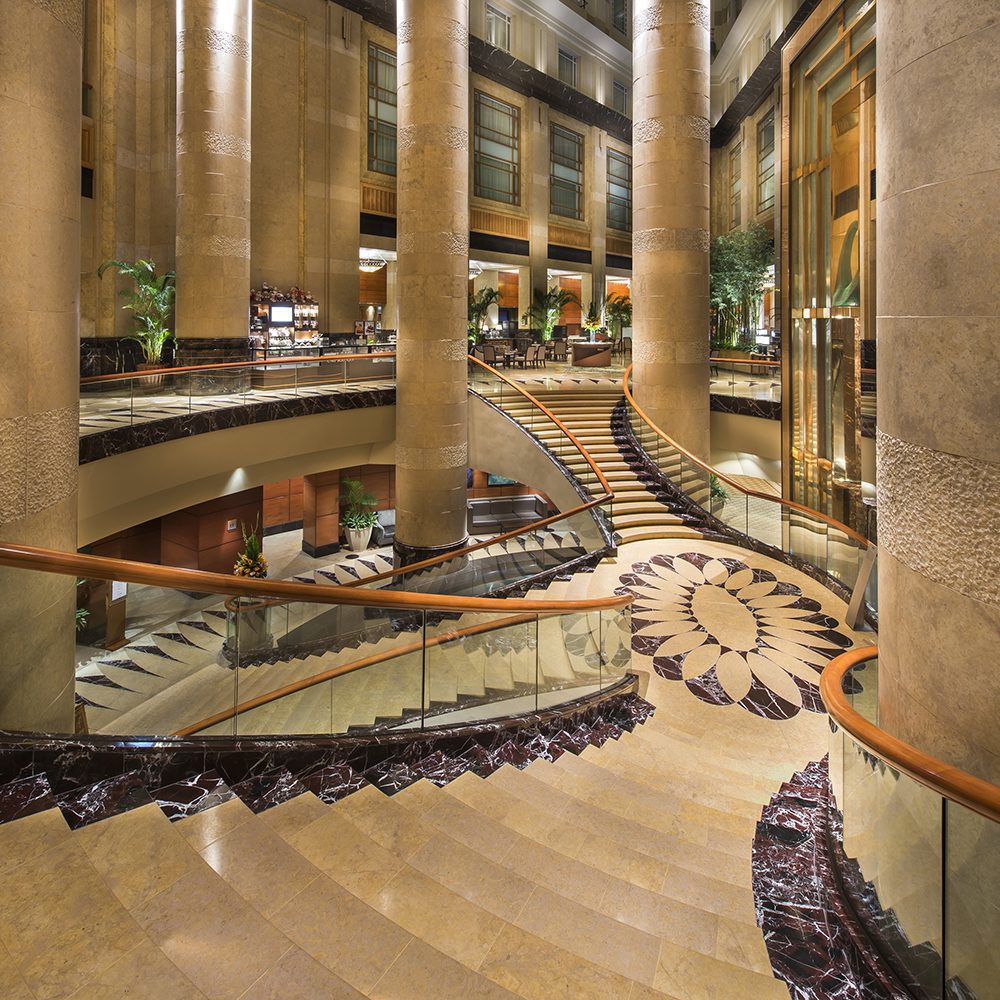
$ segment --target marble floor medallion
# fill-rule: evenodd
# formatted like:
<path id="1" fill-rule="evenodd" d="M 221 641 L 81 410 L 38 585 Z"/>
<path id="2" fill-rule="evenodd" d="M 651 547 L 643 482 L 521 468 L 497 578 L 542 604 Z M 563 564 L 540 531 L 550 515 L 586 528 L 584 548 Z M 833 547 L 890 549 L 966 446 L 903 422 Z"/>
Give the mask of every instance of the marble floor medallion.
<path id="1" fill-rule="evenodd" d="M 688 552 L 675 555 L 654 555 L 648 561 L 633 564 L 629 573 L 620 576 L 621 590 L 636 597 L 632 610 L 632 649 L 650 658 L 659 676 L 684 683 L 700 701 L 720 706 L 737 705 L 758 716 L 778 720 L 789 719 L 802 710 L 824 712 L 818 686 L 820 673 L 828 661 L 853 645 L 851 637 L 837 630 L 838 620 L 824 612 L 817 601 L 804 595 L 798 585 L 779 580 L 771 571 L 750 567 L 739 559 Z"/>

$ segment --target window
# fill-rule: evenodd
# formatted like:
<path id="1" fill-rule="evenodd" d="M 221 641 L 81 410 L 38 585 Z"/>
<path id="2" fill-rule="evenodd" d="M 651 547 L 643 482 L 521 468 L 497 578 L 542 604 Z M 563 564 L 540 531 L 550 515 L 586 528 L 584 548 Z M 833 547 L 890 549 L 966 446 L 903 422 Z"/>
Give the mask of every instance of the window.
<path id="1" fill-rule="evenodd" d="M 397 61 L 394 53 L 370 43 L 369 48 L 368 77 L 368 170 L 395 176 L 397 174 Z"/>
<path id="2" fill-rule="evenodd" d="M 519 109 L 476 91 L 474 101 L 474 192 L 476 196 L 515 205 L 519 203 Z"/>
<path id="3" fill-rule="evenodd" d="M 627 33 L 627 0 L 611 0 L 612 26 L 621 33 Z"/>
<path id="4" fill-rule="evenodd" d="M 486 4 L 486 39 L 490 44 L 508 53 L 511 49 L 511 20 L 510 16 L 492 5 Z"/>
<path id="5" fill-rule="evenodd" d="M 730 178 L 730 215 L 729 224 L 731 230 L 741 226 L 741 169 L 742 143 L 735 143 L 730 152 L 729 174 Z"/>
<path id="6" fill-rule="evenodd" d="M 583 164 L 584 142 L 583 136 L 553 123 L 550 128 L 550 210 L 552 214 L 574 219 L 583 219 Z"/>
<path id="7" fill-rule="evenodd" d="M 576 55 L 560 47 L 558 53 L 558 78 L 562 83 L 575 88 L 577 84 L 578 60 Z"/>
<path id="8" fill-rule="evenodd" d="M 763 212 L 774 207 L 775 195 L 775 133 L 774 110 L 773 107 L 758 124 L 757 133 L 757 212 Z"/>
<path id="9" fill-rule="evenodd" d="M 632 157 L 614 150 L 609 150 L 607 161 L 607 204 L 608 208 L 607 227 L 622 231 L 631 231 L 632 199 Z"/>
<path id="10" fill-rule="evenodd" d="M 624 115 L 629 115 L 629 88 L 618 80 L 614 80 L 612 90 L 612 106 L 614 110 Z"/>

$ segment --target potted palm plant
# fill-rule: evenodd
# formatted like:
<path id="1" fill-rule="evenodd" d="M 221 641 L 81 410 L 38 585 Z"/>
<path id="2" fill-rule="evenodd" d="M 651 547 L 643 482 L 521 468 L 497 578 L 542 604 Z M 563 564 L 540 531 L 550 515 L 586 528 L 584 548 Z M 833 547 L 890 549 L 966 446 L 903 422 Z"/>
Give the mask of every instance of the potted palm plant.
<path id="1" fill-rule="evenodd" d="M 540 331 L 542 343 L 548 342 L 552 338 L 553 332 L 565 307 L 571 303 L 579 301 L 574 294 L 566 289 L 560 288 L 551 288 L 543 292 L 536 290 L 533 301 L 529 310 L 529 315 L 533 328 Z"/>
<path id="2" fill-rule="evenodd" d="M 376 508 L 377 501 L 374 495 L 367 491 L 360 481 L 346 478 L 342 482 L 340 501 L 343 511 L 343 524 L 351 551 L 358 552 L 363 551 L 368 547 L 373 529 L 378 519 Z"/>
<path id="3" fill-rule="evenodd" d="M 605 306 L 605 310 L 608 323 L 611 329 L 612 337 L 616 342 L 621 338 L 623 329 L 632 325 L 632 305 L 628 295 L 615 293 L 608 297 Z"/>
<path id="4" fill-rule="evenodd" d="M 155 262 L 142 259 L 132 263 L 111 259 L 101 264 L 97 272 L 99 279 L 110 268 L 116 269 L 118 273 L 132 280 L 134 287 L 121 290 L 119 294 L 126 300 L 121 308 L 132 312 L 136 328 L 128 337 L 140 345 L 143 361 L 136 366 L 140 372 L 162 367 L 163 353 L 165 347 L 174 337 L 168 325 L 173 308 L 176 291 L 174 271 L 157 275 Z"/>
<path id="5" fill-rule="evenodd" d="M 470 294 L 468 306 L 468 317 L 469 339 L 473 346 L 477 345 L 483 337 L 488 319 L 490 308 L 501 300 L 499 289 L 486 287 L 474 295 Z"/>

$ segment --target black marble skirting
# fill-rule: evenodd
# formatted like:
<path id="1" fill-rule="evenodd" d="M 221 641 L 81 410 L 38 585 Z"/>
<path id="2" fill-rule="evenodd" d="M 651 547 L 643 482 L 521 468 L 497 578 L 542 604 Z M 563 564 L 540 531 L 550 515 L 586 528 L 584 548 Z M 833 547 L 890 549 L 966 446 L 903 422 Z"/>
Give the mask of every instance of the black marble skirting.
<path id="1" fill-rule="evenodd" d="M 82 337 L 80 343 L 80 378 L 132 372 L 137 370 L 137 365 L 143 362 L 143 356 L 139 345 L 136 341 L 126 338 Z M 173 366 L 173 345 L 169 344 L 164 348 L 163 361 L 165 366 Z"/>
<path id="2" fill-rule="evenodd" d="M 508 764 L 522 769 L 535 759 L 555 760 L 565 752 L 578 753 L 587 745 L 598 746 L 645 721 L 655 709 L 637 694 L 638 679 L 631 673 L 604 692 L 527 715 L 425 730 L 389 731 L 361 735 L 254 738 L 205 737 L 201 739 L 88 737 L 57 737 L 41 734 L 0 733 L 0 822 L 7 822 L 57 805 L 75 828 L 154 801 L 174 820 L 237 796 L 257 813 L 308 790 L 331 803 L 370 783 L 390 795 L 423 778 L 442 786 L 468 770 L 483 777 Z"/>
<path id="3" fill-rule="evenodd" d="M 782 405 L 780 401 L 770 400 L 763 400 L 713 393 L 710 397 L 710 409 L 713 411 L 780 421 L 782 414 Z"/>
<path id="4" fill-rule="evenodd" d="M 210 409 L 152 420 L 114 428 L 81 437 L 79 447 L 79 464 L 84 464 L 145 447 L 204 433 L 294 417 L 395 404 L 395 387 L 332 393 L 328 395 L 306 395 Z"/>
<path id="5" fill-rule="evenodd" d="M 956 977 L 945 982 L 941 956 L 929 942 L 910 942 L 892 910 L 883 910 L 873 884 L 866 881 L 856 861 L 846 856 L 843 844 L 843 819 L 835 801 L 828 773 L 827 757 L 794 774 L 764 809 L 756 831 L 752 854 L 752 876 L 757 916 L 775 973 L 787 983 L 794 1000 L 820 997 L 847 1000 L 974 1000 L 973 994 Z M 886 767 L 871 758 L 870 766 Z"/>
<path id="6" fill-rule="evenodd" d="M 468 546 L 469 542 L 468 535 L 462 540 L 450 545 L 442 546 L 411 546 L 402 541 L 398 537 L 393 540 L 394 561 L 396 566 L 401 568 L 430 559 L 434 559 L 462 549 Z"/>

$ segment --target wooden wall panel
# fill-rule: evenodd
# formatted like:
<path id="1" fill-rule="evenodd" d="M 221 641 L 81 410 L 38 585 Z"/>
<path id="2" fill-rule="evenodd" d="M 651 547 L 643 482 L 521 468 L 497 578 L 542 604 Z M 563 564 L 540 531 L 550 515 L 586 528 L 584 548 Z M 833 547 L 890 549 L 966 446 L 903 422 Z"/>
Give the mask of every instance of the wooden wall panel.
<path id="1" fill-rule="evenodd" d="M 226 496 L 167 515 L 161 519 L 160 561 L 165 565 L 231 574 L 237 555 L 243 550 L 241 523 L 249 528 L 262 519 L 263 503 L 263 488 L 257 488 Z M 231 529 L 230 522 L 236 522 Z"/>
<path id="2" fill-rule="evenodd" d="M 499 275 L 498 283 L 500 294 L 499 307 L 519 309 L 519 276 L 517 272 L 507 272 L 501 271 Z"/>
<path id="3" fill-rule="evenodd" d="M 382 267 L 378 271 L 369 273 L 363 272 L 359 274 L 360 281 L 359 304 L 364 305 L 385 305 L 387 301 L 387 267 Z"/>

